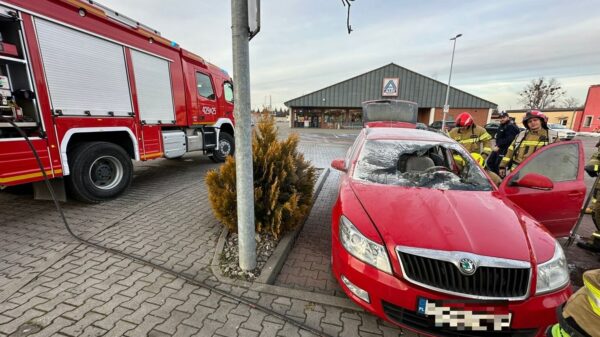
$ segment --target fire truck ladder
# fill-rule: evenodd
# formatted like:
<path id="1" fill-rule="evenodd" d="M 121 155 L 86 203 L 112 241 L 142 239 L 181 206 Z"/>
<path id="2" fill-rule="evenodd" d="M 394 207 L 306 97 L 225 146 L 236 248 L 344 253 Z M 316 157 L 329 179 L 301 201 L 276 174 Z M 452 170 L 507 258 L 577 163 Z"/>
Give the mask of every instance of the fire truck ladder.
<path id="1" fill-rule="evenodd" d="M 81 1 L 86 2 L 93 6 L 102 10 L 109 17 L 114 20 L 131 27 L 135 29 L 143 29 L 159 36 L 161 36 L 160 32 L 131 18 L 121 14 L 114 10 L 108 7 L 98 3 L 93 0 L 83 0 Z"/>
<path id="2" fill-rule="evenodd" d="M 207 127 L 203 125 L 202 127 L 201 125 L 202 141 L 204 154 L 206 154 L 212 152 L 217 146 L 217 136 L 216 131 L 215 129 L 211 127 Z"/>

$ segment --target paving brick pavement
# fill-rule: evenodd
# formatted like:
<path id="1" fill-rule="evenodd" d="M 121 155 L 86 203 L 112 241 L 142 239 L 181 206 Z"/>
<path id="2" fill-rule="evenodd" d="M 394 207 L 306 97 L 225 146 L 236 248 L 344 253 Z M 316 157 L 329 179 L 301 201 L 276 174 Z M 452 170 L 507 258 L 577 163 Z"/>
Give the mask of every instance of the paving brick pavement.
<path id="1" fill-rule="evenodd" d="M 306 336 L 310 334 L 270 314 L 239 303 L 205 287 L 200 287 L 149 266 L 87 246 L 79 244 L 68 235 L 50 202 L 32 201 L 28 195 L 0 192 L 3 207 L 0 211 L 0 337 L 20 333 L 19 329 L 28 328 L 40 331 L 35 335 L 84 336 L 212 336 Z M 255 292 L 241 287 L 221 284 L 211 275 L 209 266 L 221 227 L 211 215 L 202 179 L 207 170 L 217 166 L 201 156 L 189 155 L 180 160 L 172 161 L 161 160 L 137 164 L 132 188 L 123 196 L 113 201 L 97 205 L 86 205 L 73 202 L 64 205 L 66 215 L 76 232 L 101 244 L 128 252 L 199 280 L 204 280 L 220 289 L 237 294 L 326 333 L 337 336 L 398 336 L 400 330 L 365 312 L 312 303 L 298 299 Z M 316 167 L 328 167 L 332 158 L 344 156 L 351 137 L 343 136 L 332 142 L 319 142 L 319 134 L 314 134 L 300 142 L 300 149 Z M 303 259 L 298 259 L 294 266 L 313 270 L 311 279 L 328 279 L 328 241 L 330 233 L 321 235 L 322 242 Z M 337 173 L 332 171 L 321 198 L 317 201 L 313 213 L 306 226 L 325 233 L 330 215 L 323 215 L 329 206 L 327 194 L 336 189 Z M 315 291 L 325 290 L 337 295 L 335 285 L 313 284 Z M 302 233 L 298 240 L 314 240 Z"/>
<path id="2" fill-rule="evenodd" d="M 7 296 L 0 304 L 0 336 L 20 335 L 38 331 L 34 336 L 166 336 L 307 336 L 311 334 L 272 315 L 239 303 L 209 289 L 198 286 L 129 259 L 78 243 L 69 236 L 50 202 L 29 200 L 31 196 L 1 192 L 0 199 L 7 207 L 0 209 L 0 292 Z M 198 156 L 190 156 L 178 161 L 159 161 L 137 164 L 134 182 L 131 189 L 119 199 L 98 205 L 87 205 L 71 202 L 64 205 L 65 213 L 75 232 L 100 244 L 127 252 L 200 280 L 206 280 L 219 288 L 242 296 L 317 329 L 337 334 L 343 330 L 354 336 L 368 335 L 365 323 L 344 327 L 341 318 L 333 323 L 322 319 L 343 314 L 336 308 L 278 296 L 263 294 L 243 288 L 219 284 L 217 279 L 211 276 L 209 267 L 221 227 L 211 215 L 202 180 L 206 170 L 217 166 Z M 342 146 L 323 147 L 319 144 L 302 144 L 301 149 L 316 166 L 326 167 L 333 156 L 343 156 L 346 148 Z M 398 335 L 399 329 L 390 334 L 387 324 L 377 321 L 379 334 Z"/>
<path id="3" fill-rule="evenodd" d="M 275 285 L 319 292 L 330 295 L 346 296 L 331 273 L 330 263 L 331 249 L 331 209 L 337 195 L 337 190 L 340 174 L 333 169 L 329 175 L 302 230 L 297 238 L 296 242 L 275 282 Z"/>

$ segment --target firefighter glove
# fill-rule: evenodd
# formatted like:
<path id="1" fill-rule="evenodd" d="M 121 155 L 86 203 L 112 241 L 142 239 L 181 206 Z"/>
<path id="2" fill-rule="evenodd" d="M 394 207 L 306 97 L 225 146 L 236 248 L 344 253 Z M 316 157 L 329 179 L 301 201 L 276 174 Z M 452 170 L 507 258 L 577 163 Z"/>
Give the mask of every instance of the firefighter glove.
<path id="1" fill-rule="evenodd" d="M 587 172 L 590 177 L 596 177 L 598 174 L 598 166 L 600 165 L 586 165 L 584 168 L 586 172 Z"/>

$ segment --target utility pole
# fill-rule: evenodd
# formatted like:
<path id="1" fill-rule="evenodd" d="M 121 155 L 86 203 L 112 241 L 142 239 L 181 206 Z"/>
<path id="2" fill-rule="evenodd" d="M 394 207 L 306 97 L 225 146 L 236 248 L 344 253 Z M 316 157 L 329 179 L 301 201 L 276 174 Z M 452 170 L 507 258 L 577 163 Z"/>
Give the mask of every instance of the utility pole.
<path id="1" fill-rule="evenodd" d="M 456 36 L 450 39 L 454 41 L 452 54 L 450 70 L 449 77 L 446 94 L 445 101 L 443 109 L 442 128 L 441 127 L 442 132 L 446 132 L 445 126 L 446 122 L 447 114 L 449 111 L 449 106 L 448 102 L 449 98 L 450 85 L 452 73 L 453 63 L 455 50 L 456 42 L 457 39 L 463 35 L 461 34 L 457 34 Z"/>
<path id="2" fill-rule="evenodd" d="M 253 270 L 256 266 L 256 254 L 254 206 L 253 171 L 251 140 L 250 91 L 249 56 L 249 41 L 250 37 L 249 22 L 248 0 L 232 0 L 232 27 L 233 61 L 234 95 L 235 99 L 234 116 L 236 121 L 235 126 L 235 141 L 237 212 L 239 262 L 240 268 L 245 271 Z"/>

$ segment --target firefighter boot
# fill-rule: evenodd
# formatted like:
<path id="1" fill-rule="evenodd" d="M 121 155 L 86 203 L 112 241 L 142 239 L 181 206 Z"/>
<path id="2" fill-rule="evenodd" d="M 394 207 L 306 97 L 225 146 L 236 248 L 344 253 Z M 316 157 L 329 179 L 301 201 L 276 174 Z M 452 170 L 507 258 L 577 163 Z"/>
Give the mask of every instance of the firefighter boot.
<path id="1" fill-rule="evenodd" d="M 577 242 L 577 246 L 583 249 L 596 253 L 600 253 L 600 232 L 596 230 L 592 235 L 589 241 L 585 242 L 583 241 Z"/>

